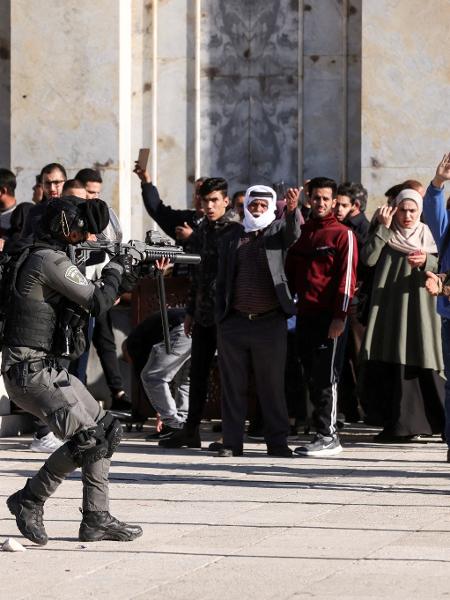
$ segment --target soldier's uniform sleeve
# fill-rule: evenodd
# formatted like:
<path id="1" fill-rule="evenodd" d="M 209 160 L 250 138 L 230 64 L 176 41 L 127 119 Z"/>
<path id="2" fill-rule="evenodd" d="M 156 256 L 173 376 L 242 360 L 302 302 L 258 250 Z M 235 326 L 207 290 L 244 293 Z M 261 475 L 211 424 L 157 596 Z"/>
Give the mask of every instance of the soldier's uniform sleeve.
<path id="1" fill-rule="evenodd" d="M 79 305 L 87 309 L 90 308 L 95 289 L 94 284 L 88 280 L 80 271 L 69 259 L 63 252 L 50 252 L 44 257 L 42 265 L 42 271 L 43 283 L 66 298 Z"/>

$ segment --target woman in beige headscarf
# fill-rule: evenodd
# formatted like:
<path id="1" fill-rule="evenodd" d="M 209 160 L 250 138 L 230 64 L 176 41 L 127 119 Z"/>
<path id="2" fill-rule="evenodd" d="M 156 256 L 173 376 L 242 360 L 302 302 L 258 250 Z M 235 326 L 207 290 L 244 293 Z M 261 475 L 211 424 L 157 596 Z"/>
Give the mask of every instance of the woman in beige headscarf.
<path id="1" fill-rule="evenodd" d="M 429 435 L 442 432 L 444 428 L 444 386 L 440 329 L 435 307 L 435 300 L 425 290 L 425 271 L 437 271 L 437 249 L 428 226 L 419 221 L 422 210 L 422 196 L 412 188 L 399 192 L 391 206 L 383 206 L 377 213 L 377 226 L 373 229 L 361 251 L 360 258 L 367 266 L 376 266 L 367 329 L 361 355 L 362 363 L 360 386 L 361 401 L 366 412 L 366 420 L 373 424 L 383 425 L 383 430 L 375 439 L 381 442 L 408 441 L 421 434 Z"/>

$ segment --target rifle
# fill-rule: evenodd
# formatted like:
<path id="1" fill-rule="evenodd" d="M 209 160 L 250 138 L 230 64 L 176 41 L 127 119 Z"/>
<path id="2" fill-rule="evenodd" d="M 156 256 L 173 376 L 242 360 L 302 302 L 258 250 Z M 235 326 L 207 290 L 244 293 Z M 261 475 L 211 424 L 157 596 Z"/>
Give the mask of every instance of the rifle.
<path id="1" fill-rule="evenodd" d="M 93 253 L 103 251 L 111 257 L 119 254 L 131 256 L 133 265 L 148 265 L 151 269 L 156 261 L 166 257 L 173 263 L 196 265 L 201 262 L 201 255 L 185 253 L 181 246 L 176 246 L 170 239 L 163 237 L 158 231 L 148 231 L 144 242 L 136 240 L 130 240 L 127 244 L 105 241 L 85 242 L 75 247 L 75 264 L 79 266 L 85 264 Z M 164 275 L 161 270 L 156 270 L 157 289 L 161 315 L 166 353 L 170 353 L 171 349 L 165 290 Z"/>

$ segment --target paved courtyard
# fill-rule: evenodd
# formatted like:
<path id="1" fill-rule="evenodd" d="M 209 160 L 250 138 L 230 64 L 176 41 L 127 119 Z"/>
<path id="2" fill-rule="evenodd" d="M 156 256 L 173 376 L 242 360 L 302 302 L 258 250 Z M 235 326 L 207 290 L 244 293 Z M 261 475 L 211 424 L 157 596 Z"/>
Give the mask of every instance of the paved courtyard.
<path id="1" fill-rule="evenodd" d="M 46 527 L 50 539 L 47 546 L 38 548 L 20 536 L 3 500 L 42 464 L 44 456 L 26 451 L 29 437 L 0 438 L 0 542 L 11 535 L 28 549 L 23 553 L 0 553 L 1 599 L 136 599 L 161 598 L 165 600 L 235 599 L 384 598 L 447 598 L 450 594 L 450 480 L 444 445 L 435 438 L 428 443 L 383 446 L 371 442 L 371 429 L 352 430 L 342 438 L 347 447 L 341 456 L 325 459 L 282 459 L 266 457 L 263 444 L 248 444 L 245 457 L 222 460 L 205 450 L 165 451 L 144 440 L 145 431 L 128 433 L 114 459 L 111 477 L 112 513 L 119 518 L 142 524 L 145 535 L 132 543 L 103 542 L 83 545 L 77 540 L 81 486 L 78 473 L 61 486 L 56 496 L 46 504 Z M 204 445 L 217 437 L 207 432 Z"/>

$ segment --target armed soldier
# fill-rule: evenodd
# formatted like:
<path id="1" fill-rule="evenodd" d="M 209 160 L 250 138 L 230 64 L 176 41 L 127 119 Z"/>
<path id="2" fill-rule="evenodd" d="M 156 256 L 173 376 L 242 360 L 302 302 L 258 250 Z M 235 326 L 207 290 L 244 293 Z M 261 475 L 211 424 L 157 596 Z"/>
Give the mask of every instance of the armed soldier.
<path id="1" fill-rule="evenodd" d="M 18 406 L 43 420 L 65 443 L 51 455 L 40 470 L 26 483 L 25 487 L 9 497 L 6 502 L 10 511 L 15 516 L 18 528 L 25 537 L 40 545 L 46 544 L 48 539 L 43 522 L 43 505 L 64 479 L 78 467 L 82 469 L 83 495 L 82 521 L 79 531 L 79 541 L 117 540 L 130 541 L 143 534 L 141 527 L 120 522 L 109 514 L 108 477 L 111 456 L 120 442 L 122 431 L 119 421 L 103 410 L 79 380 L 68 373 L 61 363 L 61 356 L 68 356 L 82 327 L 77 316 L 81 311 L 96 316 L 108 310 L 117 298 L 120 288 L 136 279 L 127 256 L 113 257 L 103 270 L 101 279 L 92 284 L 66 256 L 68 246 L 84 241 L 89 233 L 100 233 L 109 221 L 107 205 L 100 200 L 86 202 L 72 197 L 53 200 L 47 207 L 40 224 L 41 231 L 31 245 L 26 245 L 8 264 L 3 285 L 9 300 L 4 337 L 2 372 L 8 394 Z"/>

